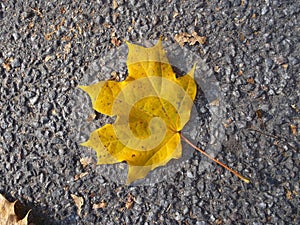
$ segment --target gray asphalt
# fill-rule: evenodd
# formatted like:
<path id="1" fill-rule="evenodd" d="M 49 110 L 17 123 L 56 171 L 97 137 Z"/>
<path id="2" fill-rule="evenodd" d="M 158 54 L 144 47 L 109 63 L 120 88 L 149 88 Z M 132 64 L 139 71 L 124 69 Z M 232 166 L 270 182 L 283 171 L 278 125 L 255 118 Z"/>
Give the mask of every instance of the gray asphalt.
<path id="1" fill-rule="evenodd" d="M 300 112 L 299 41 L 299 1 L 270 0 L 154 1 L 121 0 L 111 1 L 73 1 L 69 0 L 39 1 L 28 0 L 18 1 L 5 1 L 0 1 L 0 183 L 0 192 L 10 200 L 19 200 L 25 210 L 32 209 L 28 220 L 35 224 L 194 224 L 300 224 L 299 209 Z M 89 132 L 113 120 L 92 111 L 88 97 L 76 86 L 110 78 L 112 72 L 116 72 L 122 81 L 127 74 L 125 63 L 126 57 L 125 41 L 151 46 L 161 35 L 169 47 L 168 53 L 175 64 L 174 68 L 179 74 L 187 71 L 180 65 L 185 58 L 191 56 L 201 61 L 198 67 L 198 93 L 191 121 L 183 132 L 195 143 L 202 147 L 222 161 L 251 179 L 251 184 L 246 184 L 227 171 L 206 159 L 184 144 L 184 158 L 150 174 L 147 180 L 129 186 L 123 185 L 126 174 L 126 164 L 96 166 L 96 156 L 93 150 L 80 146 L 79 143 L 87 139 Z M 207 38 L 204 43 L 184 44 L 186 55 L 182 54 L 175 35 L 191 34 L 195 31 L 198 36 Z M 72 195 L 81 197 L 84 201 L 79 215 Z M 83 164 L 82 158 L 89 158 L 88 166 Z M 192 62 L 186 62 L 190 69 Z M 175 59 L 184 56 L 182 60 Z"/>

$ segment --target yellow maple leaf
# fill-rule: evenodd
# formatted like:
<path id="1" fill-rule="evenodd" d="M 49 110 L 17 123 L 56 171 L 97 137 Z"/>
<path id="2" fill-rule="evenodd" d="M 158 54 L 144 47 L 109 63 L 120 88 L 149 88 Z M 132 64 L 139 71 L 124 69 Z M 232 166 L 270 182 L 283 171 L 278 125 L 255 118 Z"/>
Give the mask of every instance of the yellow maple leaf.
<path id="1" fill-rule="evenodd" d="M 120 82 L 110 81 L 104 81 L 88 86 L 81 86 L 79 87 L 88 93 L 92 101 L 93 108 L 97 111 L 104 114 L 117 117 L 114 124 L 108 124 L 92 132 L 88 141 L 81 145 L 91 147 L 97 152 L 98 164 L 109 164 L 126 161 L 129 166 L 127 183 L 145 177 L 149 171 L 164 165 L 173 158 L 177 159 L 181 157 L 182 150 L 179 132 L 189 120 L 191 110 L 197 89 L 193 78 L 194 68 L 189 73 L 177 79 L 163 49 L 161 40 L 159 40 L 155 46 L 150 48 L 146 48 L 133 44 L 127 43 L 129 50 L 127 62 L 128 72 L 128 76 L 125 81 Z"/>
<path id="2" fill-rule="evenodd" d="M 182 153 L 181 139 L 206 156 L 231 172 L 246 182 L 250 181 L 227 166 L 215 159 L 193 144 L 187 139 L 180 132 L 188 121 L 190 117 L 190 113 L 197 90 L 196 84 L 193 78 L 195 66 L 184 76 L 177 78 L 168 60 L 160 39 L 154 47 L 147 48 L 129 43 L 127 43 L 129 49 L 127 61 L 128 73 L 127 79 L 121 82 L 111 81 L 102 81 L 89 86 L 78 86 L 83 90 L 89 94 L 94 109 L 99 112 L 111 116 L 116 116 L 116 121 L 112 124 L 108 124 L 92 132 L 88 141 L 81 145 L 92 148 L 97 152 L 98 164 L 112 164 L 126 161 L 129 167 L 128 172 L 127 183 L 143 178 L 152 170 L 167 163 L 172 159 L 177 159 L 181 157 Z"/>

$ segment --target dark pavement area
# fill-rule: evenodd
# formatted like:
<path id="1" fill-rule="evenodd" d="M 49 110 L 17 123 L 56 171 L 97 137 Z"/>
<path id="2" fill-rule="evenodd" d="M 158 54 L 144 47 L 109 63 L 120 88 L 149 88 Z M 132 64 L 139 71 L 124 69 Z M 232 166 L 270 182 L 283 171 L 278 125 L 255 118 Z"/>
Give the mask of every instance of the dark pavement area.
<path id="1" fill-rule="evenodd" d="M 18 200 L 28 209 L 32 209 L 29 218 L 33 224 L 106 224 L 218 224 L 300 224 L 299 208 L 300 112 L 300 47 L 299 43 L 300 23 L 299 16 L 300 2 L 288 0 L 234 0 L 156 1 L 120 0 L 74 1 L 68 0 L 40 1 L 26 0 L 20 1 L 0 0 L 0 192 L 10 200 Z M 192 141 L 207 150 L 216 142 L 219 150 L 211 153 L 223 162 L 251 179 L 251 183 L 247 184 L 219 166 L 203 158 L 201 154 L 195 151 L 185 159 L 151 175 L 152 180 L 127 187 L 122 180 L 126 174 L 126 164 L 96 166 L 96 155 L 93 150 L 78 145 L 87 138 L 90 132 L 112 120 L 102 115 L 94 115 L 88 97 L 76 86 L 99 80 L 106 80 L 116 73 L 122 78 L 127 74 L 126 67 L 118 57 L 126 40 L 133 43 L 155 43 L 160 36 L 167 42 L 178 47 L 186 36 L 184 47 L 190 54 L 202 59 L 202 65 L 214 80 L 215 90 L 198 85 L 198 95 L 195 104 L 195 122 L 186 127 Z M 71 195 L 81 197 L 84 201 L 79 215 Z M 193 33 L 202 38 L 203 42 L 191 43 Z M 208 96 L 217 89 L 218 93 L 213 102 Z M 220 116 L 214 116 L 216 105 Z M 177 52 L 167 51 L 171 55 Z M 84 159 L 88 159 L 87 166 Z"/>

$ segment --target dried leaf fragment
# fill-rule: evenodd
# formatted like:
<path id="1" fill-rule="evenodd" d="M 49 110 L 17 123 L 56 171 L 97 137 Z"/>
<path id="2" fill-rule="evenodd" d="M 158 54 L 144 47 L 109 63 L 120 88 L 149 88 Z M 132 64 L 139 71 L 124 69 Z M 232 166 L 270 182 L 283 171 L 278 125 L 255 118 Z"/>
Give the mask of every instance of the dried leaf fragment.
<path id="1" fill-rule="evenodd" d="M 93 204 L 92 208 L 94 209 L 98 209 L 101 208 L 102 209 L 107 207 L 107 203 L 105 201 L 101 201 L 101 202 L 97 204 Z"/>
<path id="2" fill-rule="evenodd" d="M 78 216 L 80 216 L 83 204 L 84 204 L 84 199 L 81 197 L 79 197 L 73 194 L 71 194 L 71 198 L 72 197 L 74 201 L 76 206 L 77 206 L 77 212 Z"/>
<path id="3" fill-rule="evenodd" d="M 0 225 L 27 225 L 28 223 L 28 217 L 29 211 L 27 214 L 23 219 L 18 218 L 16 214 L 15 215 L 15 210 L 14 208 L 16 201 L 14 202 L 9 202 L 4 196 L 0 194 Z"/>
<path id="4" fill-rule="evenodd" d="M 282 64 L 282 68 L 285 70 L 287 70 L 289 65 L 286 63 L 284 64 Z"/>
<path id="5" fill-rule="evenodd" d="M 75 181 L 82 178 L 87 175 L 88 175 L 88 172 L 85 172 L 75 175 L 74 179 Z"/>
<path id="6" fill-rule="evenodd" d="M 53 57 L 52 55 L 47 55 L 44 60 L 45 64 L 46 63 L 54 58 Z"/>
<path id="7" fill-rule="evenodd" d="M 251 78 L 247 78 L 246 82 L 247 80 L 247 83 L 251 84 L 255 84 L 255 79 L 254 81 L 253 77 L 249 77 Z"/>
<path id="8" fill-rule="evenodd" d="M 198 42 L 200 44 L 205 44 L 207 38 L 204 36 L 198 36 L 197 32 L 195 31 L 190 34 L 184 32 L 179 34 L 177 34 L 175 35 L 174 40 L 179 43 L 179 44 L 182 48 L 184 44 L 187 43 L 190 45 L 194 45 Z"/>
<path id="9" fill-rule="evenodd" d="M 119 47 L 121 45 L 121 41 L 117 38 L 115 37 L 111 37 L 111 42 L 114 46 Z"/>
<path id="10" fill-rule="evenodd" d="M 220 100 L 218 99 L 216 99 L 212 101 L 208 104 L 211 106 L 219 106 L 220 102 Z"/>
<path id="11" fill-rule="evenodd" d="M 134 197 L 130 192 L 127 196 L 127 200 L 125 204 L 126 209 L 131 209 L 133 207 L 134 201 Z"/>
<path id="12" fill-rule="evenodd" d="M 81 158 L 80 161 L 81 164 L 84 168 L 89 164 L 93 163 L 93 159 L 90 157 L 83 157 L 85 158 Z"/>
<path id="13" fill-rule="evenodd" d="M 112 71 L 111 73 L 111 77 L 110 80 L 119 81 L 120 81 L 120 78 L 117 72 L 116 71 Z"/>
<path id="14" fill-rule="evenodd" d="M 297 126 L 293 124 L 291 124 L 290 127 L 291 131 L 293 135 L 297 136 L 298 134 Z"/>
<path id="15" fill-rule="evenodd" d="M 113 9 L 115 10 L 118 6 L 118 4 L 116 0 L 113 0 Z"/>
<path id="16" fill-rule="evenodd" d="M 7 58 L 2 65 L 4 69 L 8 72 L 11 70 L 11 63 L 13 60 L 13 58 Z"/>
<path id="17" fill-rule="evenodd" d="M 63 50 L 66 55 L 70 53 L 71 49 L 72 45 L 71 47 L 71 42 L 69 42 L 69 43 L 65 45 Z"/>

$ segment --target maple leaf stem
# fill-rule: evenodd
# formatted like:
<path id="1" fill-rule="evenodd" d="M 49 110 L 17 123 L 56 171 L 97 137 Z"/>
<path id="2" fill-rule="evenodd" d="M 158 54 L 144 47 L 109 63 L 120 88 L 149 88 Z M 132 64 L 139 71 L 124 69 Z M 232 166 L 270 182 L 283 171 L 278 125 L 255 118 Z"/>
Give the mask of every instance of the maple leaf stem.
<path id="1" fill-rule="evenodd" d="M 250 180 L 247 178 L 243 176 L 236 171 L 232 169 L 223 163 L 221 162 L 217 159 L 213 157 L 200 148 L 193 144 L 193 143 L 180 133 L 181 138 L 188 144 L 196 150 L 221 166 L 229 171 L 242 180 L 247 183 L 250 183 Z"/>

